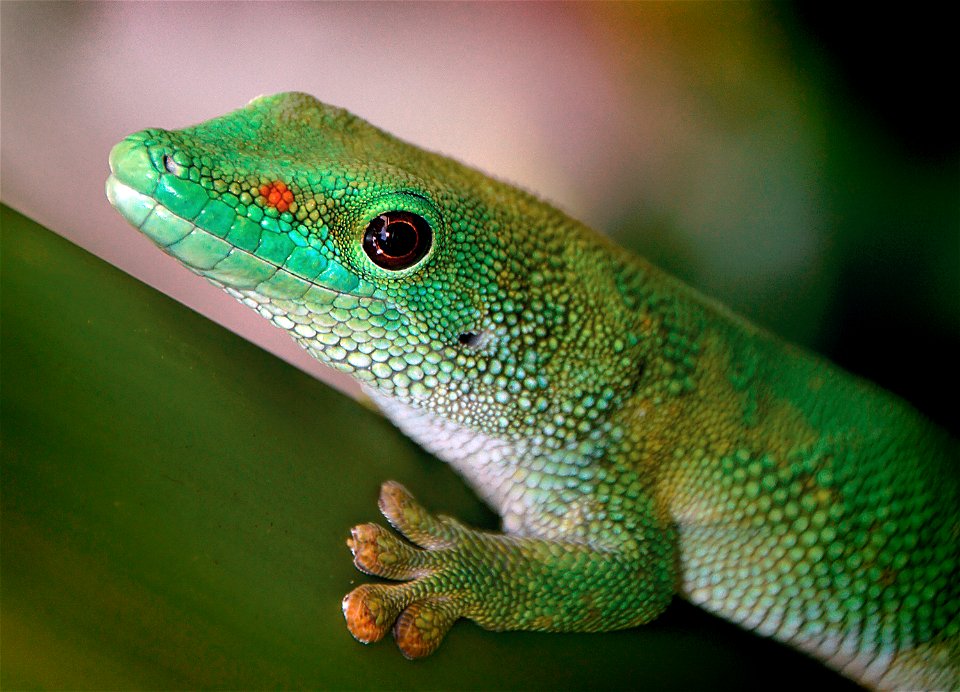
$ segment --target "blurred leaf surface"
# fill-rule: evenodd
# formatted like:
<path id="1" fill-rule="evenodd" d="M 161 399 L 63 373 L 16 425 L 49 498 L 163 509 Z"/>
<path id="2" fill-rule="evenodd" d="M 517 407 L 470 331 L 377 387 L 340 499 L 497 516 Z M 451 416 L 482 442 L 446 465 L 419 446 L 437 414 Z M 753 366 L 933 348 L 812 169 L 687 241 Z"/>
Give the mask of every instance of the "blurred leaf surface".
<path id="1" fill-rule="evenodd" d="M 798 685 L 836 685 L 839 679 L 800 655 L 748 634 L 679 602 L 648 627 L 600 635 L 554 635 L 486 632 L 468 622 L 459 623 L 436 656 L 413 664 L 403 659 L 390 642 L 365 647 L 352 640 L 343 625 L 339 599 L 363 577 L 354 571 L 344 541 L 351 524 L 377 519 L 375 500 L 380 481 L 393 477 L 409 486 L 428 507 L 492 529 L 496 520 L 446 466 L 422 452 L 376 414 L 10 210 L 2 206 L 2 663 L 0 685 L 6 689 L 257 688 L 442 689 L 761 688 L 786 679 Z"/>

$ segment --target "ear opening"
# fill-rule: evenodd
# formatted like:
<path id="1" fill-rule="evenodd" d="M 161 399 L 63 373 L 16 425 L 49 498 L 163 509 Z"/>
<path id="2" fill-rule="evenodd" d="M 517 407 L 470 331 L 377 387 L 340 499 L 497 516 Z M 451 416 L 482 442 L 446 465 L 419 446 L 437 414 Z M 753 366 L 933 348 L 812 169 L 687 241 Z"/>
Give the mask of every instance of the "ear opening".
<path id="1" fill-rule="evenodd" d="M 482 347 L 488 340 L 488 333 L 484 331 L 476 332 L 468 331 L 461 333 L 458 337 L 458 342 L 462 345 L 468 348 L 475 349 Z"/>

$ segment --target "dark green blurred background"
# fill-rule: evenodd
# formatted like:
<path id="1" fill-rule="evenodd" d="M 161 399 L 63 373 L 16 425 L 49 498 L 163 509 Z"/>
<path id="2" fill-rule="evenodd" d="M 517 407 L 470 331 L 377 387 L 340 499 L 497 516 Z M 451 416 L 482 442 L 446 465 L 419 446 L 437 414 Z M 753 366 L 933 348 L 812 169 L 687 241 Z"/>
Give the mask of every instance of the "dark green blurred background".
<path id="1" fill-rule="evenodd" d="M 413 664 L 403 660 L 390 642 L 365 648 L 348 637 L 339 610 L 340 596 L 365 578 L 353 571 L 344 542 L 351 524 L 376 519 L 376 488 L 387 477 L 402 481 L 429 507 L 491 529 L 497 521 L 446 466 L 422 452 L 372 412 L 4 207 L 2 211 L 0 386 L 2 536 L 0 540 L 0 686 L 6 689 L 257 688 L 567 688 L 728 689 L 838 685 L 843 682 L 802 656 L 678 603 L 653 625 L 625 632 L 574 636 L 491 633 L 461 622 L 435 657 Z M 658 213 L 633 180 L 600 225 L 621 241 L 774 330 L 899 393 L 955 434 L 960 334 L 960 159 L 958 151 L 953 23 L 929 8 L 913 17 L 867 9 L 844 17 L 832 5 L 764 5 L 765 34 L 784 43 L 803 123 L 818 153 L 814 178 L 795 183 L 817 185 L 816 261 L 795 263 L 793 271 L 761 280 L 745 271 L 722 271 L 725 252 L 748 266 L 755 248 L 721 234 L 691 237 L 683 219 Z M 703 21 L 697 30 L 672 37 L 689 63 L 724 59 L 728 27 Z M 623 79 L 637 76 L 630 55 L 636 5 L 609 6 L 603 41 L 623 58 Z M 705 83 L 700 93 L 724 132 L 743 136 L 742 107 L 718 86 L 722 81 Z M 761 157 L 778 142 L 760 140 L 751 154 Z M 704 5 L 683 5 L 669 12 L 703 12 Z M 792 181 L 771 181 L 771 189 L 790 188 Z"/>
<path id="2" fill-rule="evenodd" d="M 496 521 L 447 466 L 423 453 L 376 414 L 2 206 L 3 232 L 2 449 L 2 662 L 0 684 L 4 689 L 263 688 L 488 689 L 765 687 L 775 669 L 807 684 L 835 684 L 834 676 L 797 653 L 747 634 L 681 602 L 650 627 L 602 635 L 554 635 L 485 632 L 472 624 L 458 623 L 438 655 L 416 663 L 405 661 L 390 642 L 365 648 L 348 635 L 339 608 L 342 596 L 364 578 L 353 569 L 345 542 L 351 524 L 378 519 L 375 498 L 382 479 L 400 479 L 429 507 L 493 529 Z"/>
<path id="3" fill-rule="evenodd" d="M 750 50 L 723 39 L 736 21 L 684 24 L 673 36 L 693 80 L 699 78 L 700 111 L 720 123 L 714 126 L 745 150 L 746 164 L 731 171 L 742 176 L 726 190 L 732 195 L 753 195 L 744 200 L 716 196 L 709 213 L 737 215 L 718 239 L 709 221 L 690 231 L 683 216 L 653 216 L 642 190 L 606 226 L 619 241 L 778 334 L 821 353 L 846 368 L 898 393 L 955 435 L 960 434 L 960 418 L 952 391 L 960 382 L 960 226 L 960 113 L 954 97 L 958 54 L 954 23 L 943 10 L 895 12 L 814 2 L 762 4 L 763 35 L 781 42 L 786 64 L 769 64 L 802 111 L 792 120 L 803 132 L 782 134 L 807 143 L 805 164 L 780 145 L 774 130 L 743 134 L 743 128 L 761 125 L 757 112 L 765 98 L 746 89 L 731 89 L 731 81 L 750 80 L 766 66 L 750 63 Z M 769 179 L 769 194 L 776 195 L 783 226 L 750 215 L 750 206 L 764 207 L 764 183 L 743 171 L 753 165 Z M 775 266 L 778 253 L 808 253 L 808 258 L 771 275 L 752 273 L 752 266 Z M 786 181 L 776 179 L 777 168 L 766 168 L 765 149 L 802 171 Z M 791 208 L 807 213 L 798 202 L 808 193 L 816 204 L 815 217 L 799 221 L 788 216 Z M 629 54 L 631 39 L 629 21 L 617 47 Z M 729 230 L 738 226 L 757 228 L 738 237 Z M 695 15 L 705 5 L 693 3 L 686 10 Z M 722 64 L 711 71 L 701 66 L 711 60 Z M 735 76 L 725 80 L 712 75 L 725 70 Z M 777 237 L 792 226 L 794 237 Z M 730 159 L 738 154 L 734 149 L 722 152 Z M 629 5 L 639 16 L 643 5 Z M 776 90 L 777 78 L 764 83 Z"/>
<path id="4" fill-rule="evenodd" d="M 830 195 L 825 215 L 836 234 L 835 249 L 839 280 L 830 300 L 830 319 L 818 349 L 838 363 L 900 394 L 957 436 L 960 432 L 960 417 L 953 392 L 960 383 L 960 203 L 960 114 L 954 85 L 959 52 L 954 25 L 946 8 L 898 12 L 880 10 L 840 12 L 826 3 L 806 2 L 778 6 L 799 64 L 822 69 L 824 88 L 834 113 L 824 121 Z"/>

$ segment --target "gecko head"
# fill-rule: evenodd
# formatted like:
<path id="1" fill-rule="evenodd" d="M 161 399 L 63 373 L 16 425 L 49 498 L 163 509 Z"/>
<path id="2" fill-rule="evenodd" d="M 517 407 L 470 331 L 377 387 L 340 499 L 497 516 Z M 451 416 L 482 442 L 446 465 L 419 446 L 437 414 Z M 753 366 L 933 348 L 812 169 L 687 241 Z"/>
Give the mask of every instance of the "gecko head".
<path id="1" fill-rule="evenodd" d="M 343 110 L 327 106 L 306 94 L 291 93 L 255 99 L 245 108 L 194 127 L 173 131 L 149 129 L 130 135 L 112 149 L 106 190 L 109 200 L 127 220 L 186 267 L 231 289 L 259 292 L 272 299 L 301 299 L 313 286 L 334 293 L 369 296 L 388 283 L 398 284 L 435 250 L 433 228 L 443 226 L 439 210 L 413 178 L 400 169 L 381 164 L 375 152 L 389 148 L 392 138 Z"/>
<path id="2" fill-rule="evenodd" d="M 449 399 L 482 399 L 492 406 L 532 406 L 544 386 L 541 364 L 552 322 L 563 319 L 564 301 L 551 301 L 545 292 L 562 278 L 557 258 L 568 251 L 570 233 L 550 233 L 570 220 L 543 203 L 456 162 L 405 143 L 343 110 L 325 105 L 307 94 L 288 93 L 258 98 L 234 113 L 182 130 L 147 129 L 125 138 L 111 150 L 107 197 L 124 217 L 164 251 L 291 333 L 310 353 L 383 392 L 407 399 L 425 399 L 441 388 Z M 519 253 L 507 249 L 507 234 L 522 234 L 527 227 L 541 233 Z M 485 370 L 483 395 L 466 391 L 465 371 Z"/>

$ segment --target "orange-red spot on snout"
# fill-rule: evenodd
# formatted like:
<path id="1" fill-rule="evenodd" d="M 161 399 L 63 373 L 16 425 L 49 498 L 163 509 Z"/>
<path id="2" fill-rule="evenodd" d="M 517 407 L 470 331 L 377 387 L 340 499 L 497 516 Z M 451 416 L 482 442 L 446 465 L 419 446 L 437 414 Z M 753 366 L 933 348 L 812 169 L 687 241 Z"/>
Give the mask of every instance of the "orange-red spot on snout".
<path id="1" fill-rule="evenodd" d="M 276 208 L 281 212 L 287 211 L 294 198 L 293 194 L 287 187 L 283 181 L 275 181 L 269 184 L 262 184 L 259 189 L 261 195 L 265 198 L 268 205 Z"/>

